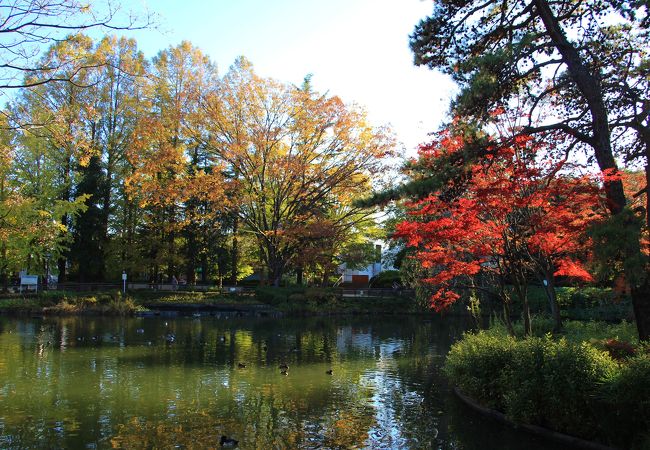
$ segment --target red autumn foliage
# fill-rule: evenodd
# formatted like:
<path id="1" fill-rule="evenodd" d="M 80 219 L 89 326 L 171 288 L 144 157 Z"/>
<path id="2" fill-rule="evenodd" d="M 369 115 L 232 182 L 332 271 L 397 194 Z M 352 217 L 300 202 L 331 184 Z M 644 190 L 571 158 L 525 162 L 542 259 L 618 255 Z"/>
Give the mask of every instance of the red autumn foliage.
<path id="1" fill-rule="evenodd" d="M 608 339 L 603 342 L 604 347 L 607 351 L 613 358 L 618 360 L 622 360 L 629 357 L 636 356 L 637 350 L 634 345 L 629 342 L 616 340 L 617 339 Z"/>
<path id="2" fill-rule="evenodd" d="M 495 145 L 488 147 L 486 155 L 465 169 L 459 180 L 452 181 L 423 199 L 408 204 L 411 219 L 398 224 L 394 237 L 404 239 L 406 245 L 417 249 L 415 256 L 425 268 L 431 268 L 432 276 L 425 281 L 436 287 L 438 291 L 431 297 L 431 305 L 441 311 L 460 297 L 452 288 L 463 280 L 480 273 L 490 272 L 505 279 L 514 268 L 522 268 L 530 273 L 540 269 L 539 264 L 551 264 L 551 273 L 584 281 L 593 281 L 582 261 L 588 252 L 588 241 L 584 234 L 585 229 L 605 213 L 598 183 L 589 176 L 568 175 L 573 171 L 566 161 L 539 161 L 541 145 L 531 138 L 523 136 L 508 145 Z M 464 143 L 460 137 L 442 134 L 442 139 L 420 149 L 419 167 L 444 168 L 444 159 L 463 149 Z"/>

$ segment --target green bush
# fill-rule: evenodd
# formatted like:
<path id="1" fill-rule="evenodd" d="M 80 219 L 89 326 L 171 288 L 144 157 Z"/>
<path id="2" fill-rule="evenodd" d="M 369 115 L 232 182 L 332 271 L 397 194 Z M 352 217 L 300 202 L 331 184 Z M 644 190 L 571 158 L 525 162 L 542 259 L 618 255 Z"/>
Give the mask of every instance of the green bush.
<path id="1" fill-rule="evenodd" d="M 556 289 L 558 302 L 561 308 L 589 308 L 614 303 L 616 299 L 616 295 L 611 288 L 585 287 L 560 287 Z"/>
<path id="2" fill-rule="evenodd" d="M 312 302 L 320 306 L 328 304 L 328 305 L 332 305 L 336 303 L 338 299 L 338 293 L 326 288 L 312 288 L 305 290 L 304 295 L 308 302 Z"/>
<path id="3" fill-rule="evenodd" d="M 260 302 L 290 310 L 299 311 L 316 311 L 327 310 L 334 307 L 337 303 L 338 299 L 338 293 L 337 289 L 325 288 L 289 287 L 260 287 L 256 289 L 256 298 Z"/>
<path id="4" fill-rule="evenodd" d="M 505 403 L 502 378 L 504 367 L 510 367 L 513 356 L 513 348 L 516 344 L 515 339 L 506 335 L 494 335 L 483 332 L 475 334 L 465 334 L 462 340 L 453 345 L 446 359 L 445 372 L 462 391 L 482 404 L 494 409 L 503 410 Z"/>
<path id="5" fill-rule="evenodd" d="M 540 425 L 558 431 L 626 448 L 650 448 L 650 356 L 646 353 L 617 362 L 605 351 L 587 342 L 575 343 L 565 338 L 554 340 L 549 336 L 517 340 L 504 334 L 502 329 L 466 334 L 462 340 L 453 345 L 446 362 L 445 371 L 452 381 L 465 393 L 487 407 L 500 410 L 515 421 Z"/>
<path id="6" fill-rule="evenodd" d="M 379 274 L 371 278 L 368 285 L 372 288 L 392 288 L 394 283 L 402 284 L 401 276 L 399 271 L 395 270 L 389 270 L 378 273 Z"/>
<path id="7" fill-rule="evenodd" d="M 258 287 L 255 291 L 256 297 L 260 302 L 275 306 L 288 302 L 292 294 L 303 294 L 305 289 L 306 288 L 270 287 L 267 286 L 263 287 Z"/>
<path id="8" fill-rule="evenodd" d="M 609 427 L 617 431 L 621 437 L 627 436 L 631 439 L 622 442 L 627 448 L 642 449 L 650 449 L 650 355 L 646 353 L 626 361 L 616 375 L 602 389 L 602 398 L 605 404 L 603 410 L 603 422 L 607 422 Z"/>
<path id="9" fill-rule="evenodd" d="M 502 379 L 509 388 L 505 394 L 505 414 L 519 422 L 539 424 L 558 431 L 590 438 L 594 438 L 598 429 L 598 420 L 594 400 L 601 384 L 616 371 L 617 365 L 608 355 L 586 343 L 578 345 L 569 343 L 564 339 L 553 341 L 548 337 L 521 340 L 513 349 L 512 365 L 505 369 L 506 374 Z"/>
<path id="10" fill-rule="evenodd" d="M 37 311 L 41 309 L 44 305 L 40 299 L 34 298 L 30 298 L 26 299 L 21 297 L 19 298 L 14 298 L 0 299 L 0 311 L 5 311 L 14 313 L 17 312 L 28 312 Z"/>
<path id="11" fill-rule="evenodd" d="M 613 291 L 611 288 L 587 287 L 562 287 L 557 289 L 557 297 L 564 317 L 576 320 L 615 320 L 630 319 L 632 315 L 631 301 L 629 297 L 621 296 Z"/>
<path id="12" fill-rule="evenodd" d="M 566 321 L 564 325 L 563 333 L 567 340 L 576 343 L 588 341 L 595 344 L 606 339 L 614 339 L 624 342 L 638 343 L 638 336 L 636 327 L 633 323 L 624 321 L 616 324 L 608 324 L 603 322 L 593 321 L 584 322 L 580 321 Z"/>

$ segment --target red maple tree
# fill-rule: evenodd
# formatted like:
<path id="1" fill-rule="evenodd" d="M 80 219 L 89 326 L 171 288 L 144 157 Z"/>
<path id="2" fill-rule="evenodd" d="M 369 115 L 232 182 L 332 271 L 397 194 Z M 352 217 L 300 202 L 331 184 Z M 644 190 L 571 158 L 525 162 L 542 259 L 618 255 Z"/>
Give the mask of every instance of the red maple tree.
<path id="1" fill-rule="evenodd" d="M 589 242 L 584 232 L 591 223 L 600 219 L 605 212 L 599 185 L 593 177 L 575 174 L 577 169 L 565 161 L 540 160 L 542 145 L 530 137 L 519 137 L 506 143 L 492 142 L 485 147 L 481 158 L 460 164 L 454 156 L 467 146 L 461 137 L 446 131 L 434 142 L 420 148 L 418 166 L 441 169 L 440 160 L 454 161 L 459 174 L 441 185 L 426 197 L 408 204 L 410 219 L 399 224 L 394 237 L 403 239 L 407 245 L 416 249 L 415 256 L 424 267 L 431 269 L 431 276 L 425 280 L 437 289 L 431 298 L 432 308 L 442 311 L 460 298 L 459 288 L 486 289 L 474 282 L 479 274 L 496 281 L 496 292 L 502 299 L 508 325 L 510 297 L 513 292 L 523 305 L 525 329 L 530 333 L 530 316 L 527 297 L 528 279 L 536 275 L 546 288 L 559 327 L 559 313 L 553 290 L 554 276 L 564 276 L 586 281 L 592 281 L 584 263 L 588 254 Z"/>

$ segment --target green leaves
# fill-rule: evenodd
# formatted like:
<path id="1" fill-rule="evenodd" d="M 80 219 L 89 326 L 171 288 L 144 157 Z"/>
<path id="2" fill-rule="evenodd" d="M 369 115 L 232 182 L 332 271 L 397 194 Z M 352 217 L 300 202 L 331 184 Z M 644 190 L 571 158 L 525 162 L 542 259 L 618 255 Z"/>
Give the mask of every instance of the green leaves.
<path id="1" fill-rule="evenodd" d="M 597 273 L 601 279 L 611 279 L 621 272 L 625 273 L 626 281 L 632 285 L 642 283 L 647 276 L 645 272 L 648 262 L 648 255 L 638 251 L 639 242 L 642 234 L 643 218 L 629 208 L 625 208 L 622 213 L 609 217 L 604 221 L 596 224 L 589 228 L 588 233 L 594 243 L 594 251 Z M 637 255 L 629 258 L 630 254 Z"/>

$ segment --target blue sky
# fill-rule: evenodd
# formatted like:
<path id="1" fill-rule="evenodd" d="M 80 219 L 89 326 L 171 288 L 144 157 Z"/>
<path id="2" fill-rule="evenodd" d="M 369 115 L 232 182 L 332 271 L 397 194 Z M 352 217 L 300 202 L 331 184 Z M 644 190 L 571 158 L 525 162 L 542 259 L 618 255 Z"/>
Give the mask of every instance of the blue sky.
<path id="1" fill-rule="evenodd" d="M 419 20 L 431 12 L 433 6 L 430 0 L 331 0 L 327 1 L 295 0 L 140 0 L 149 10 L 159 15 L 159 29 L 132 32 L 146 56 L 151 57 L 164 48 L 188 39 L 216 62 L 221 73 L 225 72 L 237 56 L 243 55 L 252 61 L 259 74 L 287 82 L 299 84 L 307 74 L 313 74 L 312 83 L 317 90 L 340 96 L 345 102 L 361 104 L 368 112 L 370 120 L 377 125 L 390 124 L 399 140 L 403 143 L 407 155 L 414 155 L 417 144 L 426 140 L 427 133 L 437 129 L 446 113 L 453 84 L 445 77 L 425 68 L 414 68 L 407 38 Z"/>

